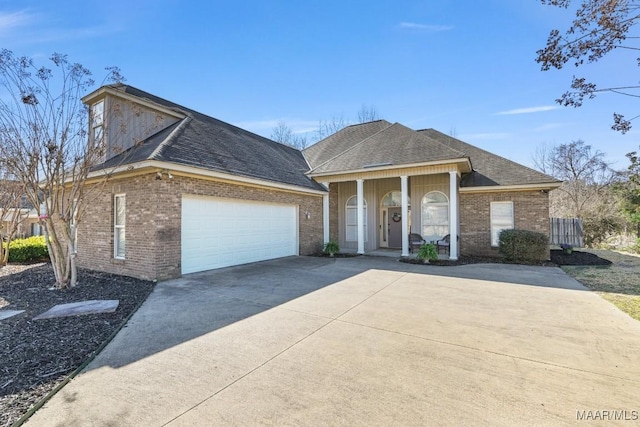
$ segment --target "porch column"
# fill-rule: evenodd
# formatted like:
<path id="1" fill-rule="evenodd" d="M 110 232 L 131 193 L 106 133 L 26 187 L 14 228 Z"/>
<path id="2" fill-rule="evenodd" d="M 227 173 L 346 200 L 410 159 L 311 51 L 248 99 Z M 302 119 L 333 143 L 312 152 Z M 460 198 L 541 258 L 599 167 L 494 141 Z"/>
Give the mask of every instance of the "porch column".
<path id="1" fill-rule="evenodd" d="M 330 228 L 329 207 L 329 194 L 325 194 L 323 197 L 323 239 L 325 244 L 330 241 L 330 231 L 329 226 Z M 322 185 L 326 187 L 328 192 L 329 188 L 329 183 L 323 181 Z"/>
<path id="2" fill-rule="evenodd" d="M 450 247 L 449 256 L 451 260 L 458 260 L 458 178 L 457 171 L 449 171 L 450 177 L 449 218 Z"/>
<path id="3" fill-rule="evenodd" d="M 408 176 L 401 176 L 401 214 L 402 236 L 402 250 L 401 257 L 409 257 L 408 218 Z"/>
<path id="4" fill-rule="evenodd" d="M 357 179 L 357 245 L 357 254 L 364 254 L 365 252 L 364 242 L 365 238 L 364 231 L 364 202 L 363 187 L 364 179 Z"/>

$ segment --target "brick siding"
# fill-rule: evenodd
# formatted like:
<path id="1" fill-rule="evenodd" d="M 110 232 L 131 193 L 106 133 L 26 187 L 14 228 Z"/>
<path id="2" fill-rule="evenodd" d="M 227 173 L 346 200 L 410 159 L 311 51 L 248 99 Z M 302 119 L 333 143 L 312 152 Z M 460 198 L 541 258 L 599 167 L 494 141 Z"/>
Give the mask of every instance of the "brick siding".
<path id="1" fill-rule="evenodd" d="M 181 276 L 181 207 L 183 194 L 207 196 L 280 203 L 299 206 L 299 255 L 309 255 L 321 249 L 323 235 L 322 212 L 322 197 L 208 180 L 177 176 L 172 179 L 157 180 L 155 173 L 110 181 L 101 193 L 91 199 L 79 226 L 78 239 L 78 265 L 86 268 L 147 279 L 162 280 Z M 116 260 L 113 255 L 113 195 L 126 193 L 126 260 Z M 311 215 L 307 220 L 306 211 Z"/>
<path id="2" fill-rule="evenodd" d="M 514 205 L 514 225 L 516 229 L 524 229 L 549 234 L 549 195 L 538 190 L 530 191 L 483 193 L 460 193 L 460 254 L 465 255 L 480 255 L 499 256 L 497 248 L 491 248 L 490 223 L 490 203 L 500 201 L 512 201 Z"/>

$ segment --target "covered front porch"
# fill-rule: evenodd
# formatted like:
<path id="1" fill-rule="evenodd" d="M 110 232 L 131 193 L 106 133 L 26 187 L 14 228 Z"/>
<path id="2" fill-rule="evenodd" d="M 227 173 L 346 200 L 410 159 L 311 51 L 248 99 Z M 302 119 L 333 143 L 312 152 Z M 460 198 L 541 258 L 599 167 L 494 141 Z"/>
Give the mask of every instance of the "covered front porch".
<path id="1" fill-rule="evenodd" d="M 329 176 L 323 183 L 331 192 L 325 199 L 324 241 L 338 241 L 342 252 L 395 257 L 412 257 L 410 249 L 410 233 L 418 234 L 427 242 L 436 242 L 448 237 L 450 247 L 438 254 L 441 259 L 457 260 L 459 252 L 459 192 L 460 170 L 455 164 L 416 167 L 415 169 L 365 171 L 355 174 Z"/>

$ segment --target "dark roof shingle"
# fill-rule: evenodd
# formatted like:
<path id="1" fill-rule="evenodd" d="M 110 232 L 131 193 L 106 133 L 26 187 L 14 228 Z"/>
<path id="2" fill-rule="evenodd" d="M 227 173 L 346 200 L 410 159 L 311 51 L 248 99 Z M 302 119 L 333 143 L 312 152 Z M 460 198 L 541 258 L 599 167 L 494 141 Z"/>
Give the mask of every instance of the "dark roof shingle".
<path id="1" fill-rule="evenodd" d="M 107 161 L 100 167 L 107 167 L 137 162 L 145 160 L 156 160 L 170 162 L 279 183 L 292 185 L 315 190 L 325 190 L 322 186 L 304 174 L 310 169 L 301 152 L 294 148 L 284 145 L 150 94 L 128 85 L 113 85 L 114 89 L 183 113 L 187 117 L 147 138 L 135 147 Z"/>
<path id="2" fill-rule="evenodd" d="M 357 144 L 388 127 L 392 124 L 385 120 L 377 120 L 375 121 L 348 126 L 303 150 L 304 155 L 312 169 L 326 162 L 350 149 Z"/>
<path id="3" fill-rule="evenodd" d="M 419 133 L 398 123 L 391 124 L 386 122 L 388 126 L 355 144 L 351 144 L 350 148 L 338 155 L 312 169 L 311 173 L 326 173 L 358 170 L 375 165 L 396 165 L 411 164 L 465 158 L 465 154 L 434 140 L 427 135 Z"/>
<path id="4" fill-rule="evenodd" d="M 434 129 L 418 130 L 418 133 L 427 135 L 433 139 L 456 150 L 463 152 L 470 158 L 473 168 L 472 172 L 462 176 L 461 187 L 495 186 L 559 183 L 555 178 L 472 145 L 442 133 Z"/>
<path id="5" fill-rule="evenodd" d="M 101 167 L 108 167 L 148 160 L 165 161 L 316 190 L 325 190 L 322 186 L 306 175 L 311 167 L 311 174 L 340 172 L 358 170 L 374 165 L 400 165 L 469 158 L 474 170 L 462 176 L 461 187 L 495 186 L 560 183 L 556 179 L 432 129 L 416 131 L 397 123 L 393 124 L 383 120 L 348 126 L 302 151 L 276 142 L 127 85 L 111 85 L 114 89 L 182 113 L 186 117 L 151 136 L 131 149 L 105 162 Z"/>

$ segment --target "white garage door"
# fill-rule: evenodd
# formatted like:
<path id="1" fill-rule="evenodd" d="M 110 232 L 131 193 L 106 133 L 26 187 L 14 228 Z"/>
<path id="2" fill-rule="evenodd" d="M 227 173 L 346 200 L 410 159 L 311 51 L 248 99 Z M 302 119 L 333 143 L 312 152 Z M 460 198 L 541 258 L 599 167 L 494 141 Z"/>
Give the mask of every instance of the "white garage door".
<path id="1" fill-rule="evenodd" d="M 182 218 L 181 257 L 183 274 L 294 255 L 298 254 L 297 206 L 287 205 L 194 196 L 182 196 Z"/>

